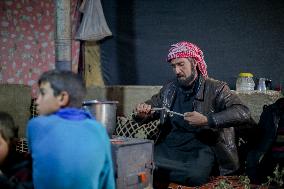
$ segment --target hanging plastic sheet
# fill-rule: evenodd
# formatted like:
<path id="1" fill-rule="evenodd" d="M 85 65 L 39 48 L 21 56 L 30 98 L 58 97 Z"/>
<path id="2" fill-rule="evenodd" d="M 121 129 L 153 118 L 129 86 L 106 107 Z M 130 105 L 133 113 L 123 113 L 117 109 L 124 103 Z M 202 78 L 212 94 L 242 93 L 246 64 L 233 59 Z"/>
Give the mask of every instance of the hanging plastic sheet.
<path id="1" fill-rule="evenodd" d="M 83 18 L 79 28 L 75 36 L 75 38 L 80 40 L 97 41 L 102 39 L 108 36 L 111 36 L 112 34 L 107 24 L 104 16 L 102 7 L 101 2 L 100 0 L 84 0 L 80 8 L 83 13 Z"/>

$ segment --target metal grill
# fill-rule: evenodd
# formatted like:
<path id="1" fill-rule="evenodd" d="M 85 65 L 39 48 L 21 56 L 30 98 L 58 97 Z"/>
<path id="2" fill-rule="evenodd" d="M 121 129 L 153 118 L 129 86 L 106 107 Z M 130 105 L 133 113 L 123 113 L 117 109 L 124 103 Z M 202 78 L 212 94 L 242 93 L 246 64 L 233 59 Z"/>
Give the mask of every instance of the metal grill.
<path id="1" fill-rule="evenodd" d="M 157 136 L 159 131 L 158 127 L 160 123 L 160 121 L 158 120 L 152 121 L 148 123 L 142 124 L 140 124 L 135 121 L 131 118 L 123 117 L 117 117 L 117 125 L 114 135 L 118 136 L 135 138 L 144 139 L 149 139 L 153 140 L 156 139 Z"/>

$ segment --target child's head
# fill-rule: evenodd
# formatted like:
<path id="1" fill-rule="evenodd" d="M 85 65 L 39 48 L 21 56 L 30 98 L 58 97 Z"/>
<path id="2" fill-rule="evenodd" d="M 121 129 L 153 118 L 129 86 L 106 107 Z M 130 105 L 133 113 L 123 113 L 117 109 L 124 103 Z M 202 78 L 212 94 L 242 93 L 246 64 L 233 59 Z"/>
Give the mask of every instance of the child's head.
<path id="1" fill-rule="evenodd" d="M 70 71 L 51 70 L 43 73 L 39 79 L 38 83 L 40 92 L 36 101 L 38 113 L 41 115 L 47 115 L 57 111 L 59 109 L 65 107 L 74 107 L 78 108 L 81 107 L 82 102 L 84 98 L 86 91 L 83 81 L 78 75 Z"/>
<path id="2" fill-rule="evenodd" d="M 10 146 L 12 146 L 12 144 L 14 141 L 18 136 L 18 127 L 14 124 L 14 120 L 13 119 L 9 114 L 4 112 L 0 112 L 0 166 L 6 158 L 8 154 Z"/>

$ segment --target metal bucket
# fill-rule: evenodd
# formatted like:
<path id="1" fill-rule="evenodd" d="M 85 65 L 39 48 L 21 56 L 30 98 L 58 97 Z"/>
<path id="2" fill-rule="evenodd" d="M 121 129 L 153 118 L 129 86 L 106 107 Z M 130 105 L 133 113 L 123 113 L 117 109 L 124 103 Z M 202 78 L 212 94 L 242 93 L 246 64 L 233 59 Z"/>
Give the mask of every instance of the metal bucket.
<path id="1" fill-rule="evenodd" d="M 90 100 L 86 100 L 88 101 L 83 101 L 83 108 L 91 113 L 96 119 L 96 120 L 100 122 L 106 127 L 108 135 L 111 137 L 116 127 L 116 114 L 118 101 L 106 101 Z"/>

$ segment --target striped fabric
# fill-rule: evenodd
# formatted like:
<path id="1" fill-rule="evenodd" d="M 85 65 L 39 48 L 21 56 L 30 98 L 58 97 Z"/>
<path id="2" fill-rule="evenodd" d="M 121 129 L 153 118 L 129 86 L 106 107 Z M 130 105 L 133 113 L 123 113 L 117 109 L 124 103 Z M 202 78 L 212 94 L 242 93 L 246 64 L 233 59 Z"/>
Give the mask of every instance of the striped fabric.
<path id="1" fill-rule="evenodd" d="M 192 58 L 196 61 L 197 67 L 205 79 L 206 78 L 208 77 L 207 70 L 207 66 L 205 62 L 203 53 L 200 48 L 195 45 L 192 43 L 184 41 L 171 45 L 171 47 L 169 50 L 168 57 L 167 55 L 167 60 L 169 63 L 172 59 L 179 58 Z"/>

